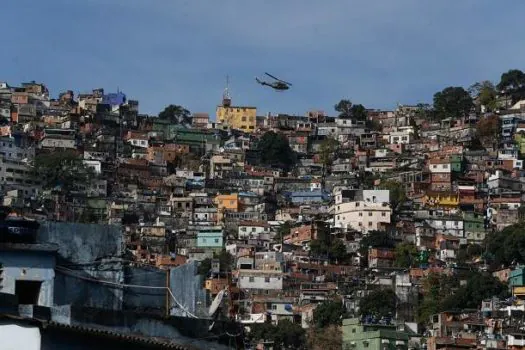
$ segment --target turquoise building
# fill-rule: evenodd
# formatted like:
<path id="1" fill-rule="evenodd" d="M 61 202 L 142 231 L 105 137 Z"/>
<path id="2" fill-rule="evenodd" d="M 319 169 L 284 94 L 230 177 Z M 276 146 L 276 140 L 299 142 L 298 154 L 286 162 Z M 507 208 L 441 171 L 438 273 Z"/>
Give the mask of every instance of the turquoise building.
<path id="1" fill-rule="evenodd" d="M 222 229 L 215 229 L 217 230 L 210 229 L 210 230 L 198 232 L 197 235 L 197 248 L 223 248 L 224 242 L 223 233 Z"/>

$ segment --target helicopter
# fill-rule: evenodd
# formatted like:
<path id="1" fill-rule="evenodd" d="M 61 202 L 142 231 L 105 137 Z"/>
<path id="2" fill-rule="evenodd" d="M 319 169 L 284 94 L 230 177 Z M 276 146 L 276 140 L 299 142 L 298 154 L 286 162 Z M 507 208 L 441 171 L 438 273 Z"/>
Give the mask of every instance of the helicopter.
<path id="1" fill-rule="evenodd" d="M 266 75 L 275 80 L 277 81 L 273 82 L 267 82 L 263 81 L 256 77 L 255 80 L 256 78 L 257 83 L 261 84 L 261 85 L 270 87 L 276 90 L 281 90 L 279 91 L 288 90 L 291 85 L 292 87 L 292 84 L 285 81 L 281 80 L 274 76 L 268 73 L 264 73 Z"/>

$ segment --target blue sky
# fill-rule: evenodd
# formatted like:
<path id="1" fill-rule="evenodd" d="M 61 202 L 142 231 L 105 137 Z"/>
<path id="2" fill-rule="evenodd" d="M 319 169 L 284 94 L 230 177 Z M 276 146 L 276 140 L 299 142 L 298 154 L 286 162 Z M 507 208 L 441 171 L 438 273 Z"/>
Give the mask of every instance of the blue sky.
<path id="1" fill-rule="evenodd" d="M 469 86 L 473 82 L 486 79 L 498 81 L 502 72 L 512 68 L 525 69 L 524 1 L 462 0 L 361 0 L 285 0 L 43 0 L 2 1 L 0 16 L 3 32 L 0 48 L 0 80 L 15 85 L 23 81 L 35 80 L 46 83 L 54 96 L 67 88 L 82 93 L 98 87 L 114 92 L 118 87 L 131 98 L 139 100 L 141 112 L 155 114 L 171 103 L 183 105 L 194 112 L 213 112 L 220 99 L 228 74 L 234 104 L 258 106 L 259 113 L 276 112 L 303 114 L 313 108 L 333 113 L 333 105 L 343 97 L 371 108 L 394 108 L 397 103 L 431 102 L 433 93 L 449 85 Z M 280 93 L 257 85 L 253 77 L 266 71 L 294 83 L 292 90 Z"/>

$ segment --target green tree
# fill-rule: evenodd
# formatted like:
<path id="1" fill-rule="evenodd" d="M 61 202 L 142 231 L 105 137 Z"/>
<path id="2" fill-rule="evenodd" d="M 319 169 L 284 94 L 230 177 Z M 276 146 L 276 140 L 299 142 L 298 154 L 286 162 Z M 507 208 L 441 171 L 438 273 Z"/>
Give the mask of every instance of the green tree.
<path id="1" fill-rule="evenodd" d="M 396 209 L 398 205 L 406 201 L 407 198 L 405 189 L 403 184 L 397 181 L 393 180 L 380 181 L 379 189 L 389 190 L 390 201 L 393 209 Z"/>
<path id="2" fill-rule="evenodd" d="M 167 120 L 174 124 L 184 124 L 186 125 L 191 124 L 192 119 L 190 111 L 179 105 L 170 104 L 169 106 L 165 107 L 165 109 L 159 113 L 158 117 L 163 120 Z"/>
<path id="3" fill-rule="evenodd" d="M 220 264 L 220 272 L 229 272 L 232 270 L 232 266 L 234 262 L 234 257 L 230 253 L 223 249 L 220 253 L 213 253 L 213 259 L 218 259 Z M 198 274 L 205 277 L 209 275 L 210 271 L 211 271 L 212 259 L 206 258 L 200 262 L 198 269 Z"/>
<path id="4" fill-rule="evenodd" d="M 407 268 L 417 265 L 418 253 L 415 244 L 411 243 L 404 242 L 396 245 L 394 254 L 395 258 L 394 262 L 394 266 L 398 267 Z"/>
<path id="5" fill-rule="evenodd" d="M 290 147 L 288 140 L 284 135 L 269 131 L 262 136 L 257 145 L 257 149 L 260 151 L 262 164 L 272 166 L 277 166 L 285 170 L 289 170 L 294 164 L 296 159 L 293 151 Z"/>
<path id="6" fill-rule="evenodd" d="M 67 193 L 75 190 L 90 183 L 94 177 L 94 173 L 91 168 L 87 167 L 80 156 L 74 152 L 70 151 L 55 152 L 40 154 L 35 158 L 34 165 L 34 170 L 43 181 L 45 189 L 52 189 L 58 186 L 63 191 Z"/>
<path id="7" fill-rule="evenodd" d="M 335 301 L 325 301 L 317 305 L 318 306 L 314 309 L 313 318 L 315 325 L 318 329 L 324 328 L 331 325 L 341 325 L 342 319 L 347 316 L 347 312 L 345 307 L 341 300 Z"/>
<path id="8" fill-rule="evenodd" d="M 484 117 L 479 120 L 476 125 L 476 136 L 480 141 L 484 145 L 493 145 L 498 142 L 499 137 L 500 133 L 500 120 L 499 116 L 495 115 L 489 115 L 491 116 Z"/>
<path id="9" fill-rule="evenodd" d="M 376 289 L 372 291 L 366 296 L 362 298 L 359 303 L 359 313 L 363 316 L 367 315 L 371 315 L 379 317 L 395 316 L 397 300 L 395 293 L 392 289 L 388 288 L 389 289 Z"/>
<path id="10" fill-rule="evenodd" d="M 352 114 L 352 106 L 353 106 L 351 101 L 347 99 L 341 99 L 334 107 L 335 111 L 339 112 L 339 117 L 342 118 L 351 118 Z"/>
<path id="11" fill-rule="evenodd" d="M 317 238 L 309 243 L 309 252 L 310 256 L 317 257 L 326 257 L 330 261 L 336 260 L 339 262 L 344 261 L 348 258 L 348 254 L 344 242 L 330 234 L 330 230 L 326 223 L 317 222 Z"/>
<path id="12" fill-rule="evenodd" d="M 335 139 L 331 137 L 326 137 L 323 141 L 320 146 L 319 156 L 321 163 L 324 167 L 326 169 L 330 167 L 335 157 L 335 153 L 339 146 L 339 142 Z"/>
<path id="13" fill-rule="evenodd" d="M 273 347 L 275 349 L 299 349 L 303 348 L 306 342 L 305 330 L 301 326 L 286 319 L 279 322 L 276 326 L 268 322 L 250 325 L 250 329 L 249 338 L 253 344 L 254 344 L 260 341 L 267 341 L 274 342 Z"/>
<path id="14" fill-rule="evenodd" d="M 310 327 L 307 332 L 307 349 L 316 350 L 338 350 L 342 349 L 343 344 L 342 343 L 342 331 L 341 326 L 335 325 L 331 325 L 320 329 L 315 327 Z"/>
<path id="15" fill-rule="evenodd" d="M 359 121 L 366 121 L 368 116 L 368 113 L 363 105 L 359 104 L 355 105 L 354 103 L 351 108 L 351 114 L 352 118 L 354 118 Z"/>
<path id="16" fill-rule="evenodd" d="M 293 222 L 291 221 L 287 221 L 285 222 L 279 226 L 277 234 L 275 237 L 275 239 L 279 244 L 284 238 L 284 237 L 290 234 L 290 231 L 293 226 Z"/>
<path id="17" fill-rule="evenodd" d="M 468 92 L 461 87 L 448 87 L 440 92 L 437 92 L 434 96 L 434 108 L 438 117 L 443 118 L 459 118 L 467 116 L 474 105 L 471 97 Z"/>
<path id="18" fill-rule="evenodd" d="M 495 87 L 494 84 L 489 81 L 484 81 L 482 87 L 480 91 L 479 98 L 479 100 L 480 104 L 486 107 L 488 111 L 492 111 L 496 109 L 497 107 L 497 92 Z"/>
<path id="19" fill-rule="evenodd" d="M 360 245 L 359 251 L 361 258 L 361 263 L 364 267 L 368 262 L 368 254 L 369 248 L 395 248 L 395 242 L 389 234 L 385 232 L 381 231 L 371 231 L 359 241 Z"/>
<path id="20" fill-rule="evenodd" d="M 494 232 L 488 235 L 485 240 L 487 251 L 486 257 L 493 267 L 508 266 L 512 263 L 525 263 L 525 223 L 519 223 L 517 224 L 511 225 L 498 232 Z"/>
<path id="21" fill-rule="evenodd" d="M 395 242 L 389 234 L 385 232 L 381 231 L 370 231 L 367 235 L 362 238 L 360 242 L 360 253 L 363 255 L 368 254 L 368 248 L 395 248 Z"/>
<path id="22" fill-rule="evenodd" d="M 443 274 L 435 273 L 429 273 L 422 281 L 423 298 L 418 307 L 417 318 L 418 322 L 428 322 L 430 316 L 441 311 L 441 306 L 444 300 L 451 295 L 453 291 L 457 286 L 457 281 L 454 277 Z"/>
<path id="23" fill-rule="evenodd" d="M 525 74 L 521 70 L 513 69 L 506 72 L 501 75 L 500 81 L 497 86 L 499 91 L 503 91 L 506 95 L 510 95 L 512 100 L 513 104 L 525 98 Z"/>
<path id="24" fill-rule="evenodd" d="M 468 308 L 475 309 L 479 308 L 483 300 L 495 296 L 502 298 L 508 297 L 508 287 L 497 279 L 488 273 L 473 272 L 467 277 L 467 282 L 456 290 L 455 292 L 444 299 L 440 307 L 441 311 L 456 309 L 466 309 Z"/>

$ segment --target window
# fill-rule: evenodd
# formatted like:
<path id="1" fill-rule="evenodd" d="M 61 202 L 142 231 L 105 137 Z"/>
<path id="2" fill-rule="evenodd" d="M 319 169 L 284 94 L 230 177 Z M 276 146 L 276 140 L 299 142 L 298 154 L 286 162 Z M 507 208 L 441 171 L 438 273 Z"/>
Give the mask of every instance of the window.
<path id="1" fill-rule="evenodd" d="M 254 282 L 254 277 L 249 277 L 249 282 Z"/>
<path id="2" fill-rule="evenodd" d="M 372 227 L 373 222 L 372 224 L 372 222 L 368 222 L 368 227 Z"/>
<path id="3" fill-rule="evenodd" d="M 18 298 L 19 304 L 28 304 L 37 305 L 39 297 L 42 281 L 27 281 L 17 280 L 15 283 L 15 294 Z"/>
<path id="4" fill-rule="evenodd" d="M 214 241 L 215 243 L 219 243 L 219 239 L 217 238 L 215 238 Z"/>
<path id="5" fill-rule="evenodd" d="M 437 165 L 433 165 L 432 168 L 435 169 L 437 168 Z"/>
<path id="6" fill-rule="evenodd" d="M 356 202 L 355 205 L 356 207 L 360 207 L 360 203 L 358 202 Z"/>
<path id="7" fill-rule="evenodd" d="M 363 215 L 363 213 L 361 212 L 359 212 L 359 217 L 362 217 Z"/>
<path id="8" fill-rule="evenodd" d="M 372 212 L 369 212 L 368 215 L 370 217 L 373 215 Z"/>
<path id="9" fill-rule="evenodd" d="M 270 281 L 270 277 L 265 277 L 265 283 L 269 283 Z"/>

